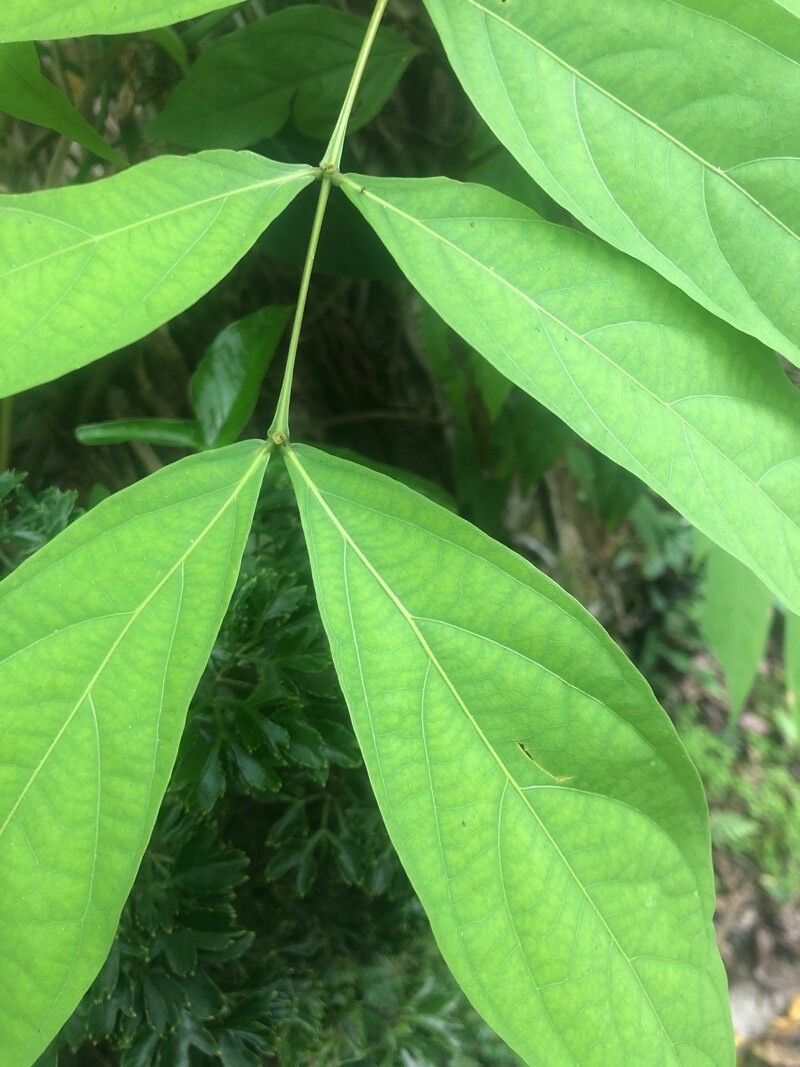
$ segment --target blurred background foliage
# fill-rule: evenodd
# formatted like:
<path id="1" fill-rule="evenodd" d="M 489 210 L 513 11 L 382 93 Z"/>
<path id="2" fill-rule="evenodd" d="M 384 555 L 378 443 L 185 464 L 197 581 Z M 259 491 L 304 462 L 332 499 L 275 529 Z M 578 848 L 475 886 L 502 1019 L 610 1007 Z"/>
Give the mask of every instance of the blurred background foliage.
<path id="1" fill-rule="evenodd" d="M 192 707 L 173 781 L 107 965 L 42 1062 L 43 1067 L 255 1067 L 261 1065 L 473 1067 L 517 1062 L 473 1014 L 442 966 L 425 920 L 383 830 L 335 679 L 311 588 L 305 548 L 283 473 L 275 462 L 268 477 L 234 601 Z M 748 990 L 737 1021 L 742 1034 L 757 1034 L 800 987 L 800 724 L 796 696 L 800 674 L 800 623 L 780 617 L 754 577 L 696 535 L 683 519 L 478 358 L 409 290 L 389 258 L 343 197 L 335 197 L 324 233 L 305 324 L 293 406 L 293 434 L 391 472 L 508 544 L 552 576 L 595 614 L 641 668 L 672 715 L 705 782 L 711 809 L 719 894 L 718 933 L 734 991 Z M 0 47 L 0 191 L 20 192 L 96 179 L 161 152 L 214 147 L 246 148 L 286 161 L 319 162 L 370 7 L 365 1 L 307 4 L 250 0 L 180 26 L 136 36 Z M 129 349 L 0 405 L 0 568 L 4 575 L 97 500 L 188 452 L 265 432 L 276 400 L 290 314 L 311 221 L 314 193 L 309 189 L 222 283 L 190 310 Z M 417 0 L 394 0 L 368 74 L 344 161 L 346 169 L 402 175 L 445 175 L 495 186 L 554 221 L 575 225 L 517 166 L 477 118 L 450 71 Z M 771 1058 L 748 1045 L 754 1063 L 800 1062 Z"/>

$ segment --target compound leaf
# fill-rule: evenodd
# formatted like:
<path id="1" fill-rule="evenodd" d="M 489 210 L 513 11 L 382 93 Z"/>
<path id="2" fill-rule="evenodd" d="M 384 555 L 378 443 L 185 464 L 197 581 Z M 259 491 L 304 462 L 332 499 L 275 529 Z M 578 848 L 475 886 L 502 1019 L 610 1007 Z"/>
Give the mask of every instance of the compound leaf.
<path id="1" fill-rule="evenodd" d="M 105 961 L 173 766 L 188 704 L 207 660 L 233 589 L 267 459 L 263 444 L 248 442 L 186 459 L 103 501 L 30 559 L 0 585 L 0 861 L 3 889 L 0 899 L 0 1044 L 7 1067 L 29 1067 L 61 1026 Z"/>
<path id="2" fill-rule="evenodd" d="M 390 479 L 305 446 L 287 450 L 287 462 L 299 501 L 320 606 L 339 675 L 382 814 L 450 967 L 481 1014 L 526 1062 L 554 1067 L 599 1067 L 627 1063 L 731 1067 L 734 1054 L 725 981 L 711 926 L 714 902 L 706 808 L 698 778 L 668 718 L 637 671 L 585 610 L 533 567 L 459 518 Z"/>
<path id="3" fill-rule="evenodd" d="M 219 151 L 188 157 L 160 157 L 93 184 L 0 198 L 0 396 L 6 396 L 68 372 L 144 336 L 198 299 L 230 270 L 262 232 L 313 177 L 312 167 L 276 163 L 254 154 Z"/>
<path id="4" fill-rule="evenodd" d="M 0 44 L 0 110 L 16 118 L 52 129 L 83 145 L 100 157 L 118 165 L 125 165 L 124 157 L 109 146 L 95 129 L 78 111 L 68 99 L 42 74 L 35 45 L 31 43 Z"/>
<path id="5" fill-rule="evenodd" d="M 438 179 L 378 179 L 356 176 L 343 178 L 343 189 L 380 235 L 410 281 L 448 324 L 509 378 L 551 410 L 600 451 L 650 485 L 702 531 L 753 570 L 791 610 L 800 611 L 800 398 L 770 351 L 711 316 L 655 274 L 591 236 L 544 222 L 528 209 L 491 190 Z"/>
<path id="6" fill-rule="evenodd" d="M 640 0 L 635 4 L 606 0 L 578 0 L 567 5 L 514 0 L 425 0 L 455 70 L 485 121 L 545 190 L 599 236 L 655 268 L 707 308 L 800 364 L 800 102 L 800 22 L 770 0 Z"/>
<path id="7" fill-rule="evenodd" d="M 286 8 L 222 37 L 199 57 L 184 80 L 178 84 L 162 112 L 148 128 L 148 136 L 194 148 L 246 148 L 278 133 L 292 115 L 297 129 L 311 137 L 327 140 L 335 123 L 365 31 L 365 21 L 328 7 L 313 4 Z M 400 36 L 384 28 L 377 35 L 354 111 L 353 129 L 363 126 L 383 107 L 417 49 Z"/>
<path id="8" fill-rule="evenodd" d="M 38 39 L 56 39 L 88 35 L 129 33 L 156 28 L 229 6 L 231 0 L 127 0 L 111 3 L 106 0 L 65 0 L 56 4 L 51 0 L 4 0 L 0 12 L 0 42 L 27 41 Z"/>

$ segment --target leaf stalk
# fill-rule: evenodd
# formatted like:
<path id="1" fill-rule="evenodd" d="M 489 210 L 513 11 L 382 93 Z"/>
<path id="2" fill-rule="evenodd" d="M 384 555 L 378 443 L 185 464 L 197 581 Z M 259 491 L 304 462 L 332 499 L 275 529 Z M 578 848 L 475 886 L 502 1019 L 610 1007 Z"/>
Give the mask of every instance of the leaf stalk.
<path id="1" fill-rule="evenodd" d="M 293 323 L 284 375 L 273 421 L 268 432 L 268 438 L 277 445 L 285 445 L 289 439 L 289 411 L 295 366 L 313 268 L 331 188 L 331 180 L 323 174 L 318 201 L 308 245 Z"/>
<path id="2" fill-rule="evenodd" d="M 330 141 L 323 158 L 322 167 L 339 171 L 347 130 L 360 86 L 382 19 L 388 5 L 388 0 L 377 0 L 357 59 L 346 95 Z"/>
<path id="3" fill-rule="evenodd" d="M 279 447 L 289 442 L 289 412 L 292 386 L 297 356 L 313 269 L 332 185 L 338 185 L 340 180 L 339 171 L 347 130 L 357 96 L 388 0 L 377 0 L 366 31 L 344 100 L 329 143 L 319 169 L 321 184 L 320 192 L 307 250 L 291 334 L 285 370 L 274 418 L 268 433 L 269 440 Z"/>

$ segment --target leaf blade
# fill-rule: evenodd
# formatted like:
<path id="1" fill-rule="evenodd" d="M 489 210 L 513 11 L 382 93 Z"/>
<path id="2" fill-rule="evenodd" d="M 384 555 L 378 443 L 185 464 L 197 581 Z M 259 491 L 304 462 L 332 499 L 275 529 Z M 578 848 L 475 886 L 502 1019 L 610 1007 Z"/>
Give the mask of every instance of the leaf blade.
<path id="1" fill-rule="evenodd" d="M 173 90 L 163 110 L 148 127 L 148 136 L 193 148 L 245 148 L 279 133 L 291 115 L 300 133 L 326 141 L 335 123 L 364 34 L 365 21 L 332 8 L 304 4 L 280 10 L 225 36 L 200 55 L 185 79 Z M 379 112 L 418 50 L 398 35 L 384 28 L 376 36 L 354 112 L 352 129 L 359 129 Z"/>
<path id="2" fill-rule="evenodd" d="M 164 447 L 190 448 L 197 451 L 203 447 L 203 438 L 197 423 L 191 420 L 147 418 L 133 418 L 81 425 L 76 428 L 75 437 L 81 444 L 89 446 L 103 446 L 141 442 Z"/>
<path id="3" fill-rule="evenodd" d="M 211 152 L 192 157 L 160 157 L 95 184 L 0 198 L 0 258 L 2 262 L 0 396 L 6 396 L 61 375 L 145 335 L 194 302 L 226 274 L 276 216 L 314 178 L 311 167 L 282 165 L 248 153 Z"/>
<path id="4" fill-rule="evenodd" d="M 0 1024 L 4 1053 L 12 1067 L 30 1064 L 62 1025 L 105 959 L 171 772 L 189 700 L 203 669 L 233 589 L 267 457 L 261 443 L 249 442 L 226 450 L 189 458 L 104 501 L 24 564 L 0 586 L 3 616 L 9 620 L 0 644 L 0 687 L 3 727 L 0 787 L 0 842 L 5 888 L 0 906 L 0 986 L 3 990 Z"/>
<path id="5" fill-rule="evenodd" d="M 652 273 L 590 236 L 541 221 L 533 212 L 490 190 L 439 180 L 377 179 L 346 175 L 343 190 L 373 226 L 413 285 L 444 319 L 499 370 L 551 410 L 600 451 L 650 485 L 704 533 L 751 568 L 791 608 L 800 608 L 800 506 L 794 486 L 800 462 L 800 397 L 769 352 L 708 315 Z M 535 257 L 518 255 L 521 247 L 534 249 Z"/>
<path id="6" fill-rule="evenodd" d="M 301 445 L 286 452 L 311 555 L 315 585 L 337 668 L 382 813 L 450 967 L 479 1011 L 527 1062 L 596 1066 L 613 1062 L 732 1063 L 732 1045 L 722 974 L 710 932 L 712 900 L 704 803 L 693 769 L 646 685 L 590 617 L 546 578 L 456 517 L 379 475 Z M 643 909 L 635 894 L 620 887 L 592 900 L 590 879 L 624 879 L 605 838 L 597 865 L 578 858 L 577 836 L 588 823 L 603 836 L 595 816 L 601 809 L 623 838 L 638 825 L 637 850 L 644 864 L 653 861 L 652 842 L 672 841 L 691 906 L 660 928 L 677 957 L 696 954 L 677 982 L 668 962 L 633 975 L 628 958 Z M 613 955 L 617 1004 L 591 1020 L 594 989 L 590 945 L 603 943 Z M 607 735 L 596 752 L 582 725 L 590 704 L 619 725 L 624 756 Z M 671 1041 L 698 1042 L 707 1058 L 694 1060 L 669 1053 Z M 697 993 L 715 1035 L 704 1034 L 700 1013 L 686 1026 Z M 654 990 L 661 982 L 678 995 L 673 1015 Z M 636 785 L 640 773 L 660 781 L 651 792 Z M 687 977 L 697 960 L 705 978 Z M 620 905 L 639 918 L 620 921 Z M 660 812 L 654 797 L 670 797 Z M 589 648 L 592 668 L 580 667 Z M 622 1019 L 634 1020 L 626 1038 Z M 648 875 L 627 869 L 632 881 Z"/>
<path id="7" fill-rule="evenodd" d="M 74 140 L 88 148 L 101 158 L 119 166 L 126 164 L 124 157 L 108 145 L 96 130 L 58 89 L 42 75 L 35 46 L 28 43 L 0 45 L 0 109 L 16 118 L 52 129 Z"/>
<path id="8" fill-rule="evenodd" d="M 290 307 L 267 306 L 233 323 L 220 333 L 210 345 L 194 372 L 190 384 L 192 404 L 206 445 L 217 446 L 232 443 L 244 429 L 255 408 L 263 377 L 275 353 L 291 313 Z"/>
<path id="9" fill-rule="evenodd" d="M 676 6 L 667 0 L 649 0 L 634 12 L 624 5 L 580 3 L 566 11 L 501 0 L 425 0 L 455 70 L 487 123 L 543 188 L 599 236 L 649 264 L 715 314 L 800 362 L 800 321 L 789 296 L 800 286 L 800 219 L 795 208 L 800 181 L 797 100 L 800 96 L 800 24 L 770 1 L 754 6 L 699 0 Z M 724 64 L 710 60 L 724 54 Z"/>
<path id="10" fill-rule="evenodd" d="M 99 34 L 121 34 L 153 29 L 229 6 L 230 0 L 127 0 L 124 5 L 109 5 L 102 0 L 95 3 L 80 2 L 59 5 L 56 9 L 49 0 L 6 0 L 0 13 L 0 43 L 44 39 L 56 39 Z"/>

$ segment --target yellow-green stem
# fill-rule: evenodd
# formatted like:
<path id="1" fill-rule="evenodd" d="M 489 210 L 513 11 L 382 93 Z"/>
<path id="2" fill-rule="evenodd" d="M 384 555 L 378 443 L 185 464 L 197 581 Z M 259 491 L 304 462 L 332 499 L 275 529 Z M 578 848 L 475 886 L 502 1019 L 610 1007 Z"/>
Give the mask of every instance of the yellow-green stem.
<path id="1" fill-rule="evenodd" d="M 293 379 L 312 273 L 332 184 L 337 180 L 347 129 L 358 92 L 381 21 L 389 0 L 377 0 L 365 34 L 342 107 L 320 168 L 321 188 L 308 245 L 295 313 L 284 375 L 274 418 L 267 437 L 276 445 L 286 444 L 289 439 L 289 411 Z"/>
<path id="2" fill-rule="evenodd" d="M 307 251 L 293 323 L 285 371 L 274 418 L 267 436 L 276 444 L 285 444 L 289 438 L 289 410 L 294 370 L 314 263 L 331 188 L 330 177 L 323 176 L 315 215 Z"/>
<path id="3" fill-rule="evenodd" d="M 348 126 L 367 63 L 383 16 L 388 5 L 388 0 L 377 0 L 356 63 L 343 105 L 323 160 L 322 166 L 334 171 L 339 169 Z"/>

